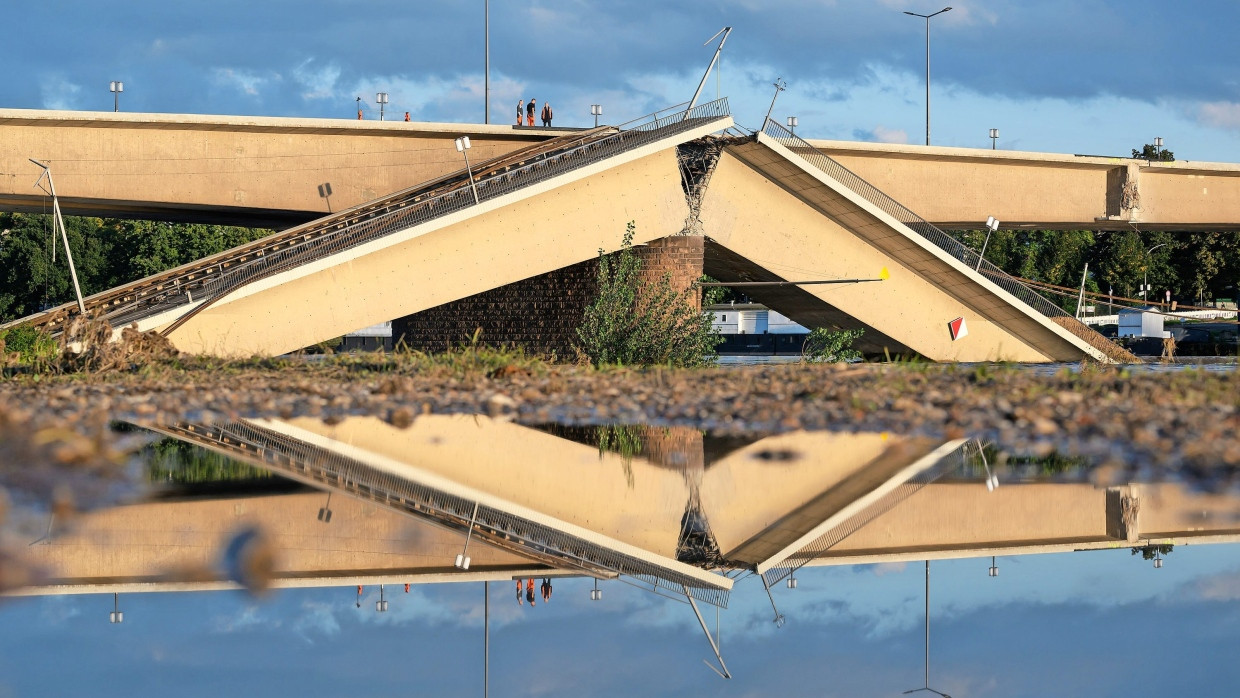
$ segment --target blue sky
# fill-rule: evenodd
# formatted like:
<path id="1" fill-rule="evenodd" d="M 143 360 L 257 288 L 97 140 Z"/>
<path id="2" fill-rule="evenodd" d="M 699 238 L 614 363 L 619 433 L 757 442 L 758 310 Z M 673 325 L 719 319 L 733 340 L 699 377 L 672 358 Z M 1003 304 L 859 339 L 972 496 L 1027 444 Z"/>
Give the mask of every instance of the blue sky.
<path id="1" fill-rule="evenodd" d="M 390 112 L 410 111 L 414 120 L 479 122 L 483 120 L 482 0 L 417 3 L 391 1 L 299 0 L 88 3 L 81 0 L 52 0 L 7 7 L 8 38 L 0 50 L 7 77 L 0 86 L 0 107 L 111 110 L 108 81 L 123 80 L 122 110 L 352 118 L 360 95 L 371 119 L 377 90 L 391 94 Z M 754 0 L 679 3 L 497 0 L 492 3 L 492 120 L 506 124 L 518 98 L 552 101 L 560 125 L 585 125 L 590 103 L 603 103 L 607 121 L 618 122 L 689 98 L 711 55 L 701 43 L 727 23 L 735 29 L 725 49 L 719 90 L 730 98 L 738 123 L 756 128 L 770 102 L 772 80 L 780 75 L 789 83 L 775 110 L 775 116 L 797 115 L 805 137 L 924 143 L 924 23 L 900 11 L 933 12 L 944 4 L 927 0 L 792 0 L 774 5 Z M 1220 0 L 1173 4 L 1151 0 L 961 0 L 932 22 L 933 143 L 988 148 L 988 128 L 1001 129 L 1001 148 L 1119 155 L 1161 136 L 1180 159 L 1240 162 L 1240 42 L 1233 41 L 1240 5 Z"/>
<path id="2" fill-rule="evenodd" d="M 122 595 L 125 623 L 108 624 L 109 595 L 10 600 L 0 606 L 0 696 L 51 695 L 245 695 L 480 695 L 481 584 L 415 586 L 409 595 L 389 586 L 390 611 L 382 616 L 373 610 L 378 589 L 368 587 L 360 610 L 352 588 L 285 591 L 258 602 L 239 593 Z M 741 582 L 722 618 L 722 646 L 735 680 L 724 683 L 700 663 L 709 651 L 689 608 L 618 583 L 605 584 L 602 602 L 590 602 L 585 580 L 561 580 L 550 605 L 517 607 L 507 584 L 492 587 L 492 689 L 495 695 L 893 696 L 922 684 L 923 566 L 918 564 L 803 570 L 798 590 L 776 589 L 776 599 L 790 621 L 778 631 L 770 622 L 771 610 L 756 578 Z M 999 559 L 1000 577 L 987 577 L 988 560 L 942 561 L 932 565 L 932 685 L 957 697 L 1233 695 L 1240 673 L 1233 651 L 1240 641 L 1240 546 L 1177 547 L 1160 571 L 1124 550 Z"/>

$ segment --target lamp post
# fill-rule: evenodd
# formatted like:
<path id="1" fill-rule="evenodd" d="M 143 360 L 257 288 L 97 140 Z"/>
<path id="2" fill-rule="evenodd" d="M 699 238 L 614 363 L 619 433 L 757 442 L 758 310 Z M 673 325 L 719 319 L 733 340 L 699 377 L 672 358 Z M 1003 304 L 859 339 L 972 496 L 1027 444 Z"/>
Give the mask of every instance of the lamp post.
<path id="1" fill-rule="evenodd" d="M 797 589 L 797 581 L 793 573 L 789 577 L 787 581 L 787 587 L 790 589 Z"/>
<path id="2" fill-rule="evenodd" d="M 389 101 L 389 94 L 384 92 L 380 92 L 376 94 L 376 100 L 380 107 L 380 120 L 383 121 L 384 117 L 385 106 Z"/>
<path id="3" fill-rule="evenodd" d="M 331 492 L 328 492 L 327 499 L 325 505 L 319 509 L 317 518 L 321 522 L 326 523 L 330 523 L 332 516 L 332 511 L 330 507 Z"/>
<path id="4" fill-rule="evenodd" d="M 930 61 L 929 20 L 933 17 L 949 11 L 953 8 L 949 6 L 937 12 L 927 15 L 907 11 L 903 12 L 907 15 L 923 18 L 925 20 L 926 50 L 926 146 L 930 145 Z"/>
<path id="5" fill-rule="evenodd" d="M 1152 252 L 1169 243 L 1161 243 L 1147 249 L 1147 258 L 1144 270 L 1142 293 L 1143 301 L 1147 301 L 1149 292 L 1148 275 L 1148 266 L 1152 258 Z"/>
<path id="6" fill-rule="evenodd" d="M 980 265 L 984 259 L 984 254 L 988 245 L 989 238 L 993 232 L 997 231 L 1000 222 L 991 215 L 986 222 L 987 233 L 975 270 L 976 271 L 980 271 Z"/>
<path id="7" fill-rule="evenodd" d="M 476 204 L 480 203 L 476 187 L 473 179 L 467 152 L 471 147 L 469 136 L 464 136 L 456 138 L 455 143 L 456 149 L 464 155 L 468 175 L 472 192 Z M 477 506 L 475 504 L 475 515 Z"/>
<path id="8" fill-rule="evenodd" d="M 989 569 L 988 573 L 990 577 L 998 577 L 998 570 L 997 566 L 995 562 L 995 556 L 992 556 L 992 564 Z"/>
<path id="9" fill-rule="evenodd" d="M 1161 160 L 1161 150 L 1163 146 L 1163 138 L 1159 137 L 1154 138 L 1155 153 L 1156 159 Z"/>
<path id="10" fill-rule="evenodd" d="M 484 123 L 489 124 L 490 120 L 489 97 L 490 92 L 489 83 L 489 68 L 490 64 L 489 43 L 489 0 L 484 0 L 484 37 L 485 57 L 484 80 L 484 98 L 485 102 L 484 111 Z"/>
<path id="11" fill-rule="evenodd" d="M 932 692 L 944 698 L 951 698 L 948 694 L 939 691 L 929 687 L 929 642 L 930 636 L 929 613 L 930 566 L 928 559 L 925 563 L 925 587 L 926 591 L 925 600 L 925 674 L 924 672 L 925 684 L 923 687 L 904 691 L 904 694 L 909 694 L 924 691 Z"/>
<path id="12" fill-rule="evenodd" d="M 797 116 L 788 116 L 787 119 L 787 124 L 792 134 L 795 135 L 795 129 L 799 122 Z"/>
<path id="13" fill-rule="evenodd" d="M 999 136 L 999 129 L 995 128 L 991 128 L 989 131 L 989 136 L 992 141 L 992 150 L 996 150 L 996 143 Z"/>
<path id="14" fill-rule="evenodd" d="M 787 86 L 786 82 L 779 77 L 777 77 L 773 84 L 775 91 L 769 108 L 763 121 L 762 128 L 765 128 L 766 123 L 769 119 L 779 93 L 786 90 Z"/>
<path id="15" fill-rule="evenodd" d="M 599 124 L 599 118 L 603 113 L 602 105 L 594 104 L 590 108 L 590 112 L 594 117 L 594 126 L 597 128 Z"/>
<path id="16" fill-rule="evenodd" d="M 598 580 L 596 577 L 594 580 L 594 588 L 590 592 L 590 599 L 593 601 L 597 601 L 601 600 L 601 591 L 598 587 Z"/>
<path id="17" fill-rule="evenodd" d="M 387 612 L 388 608 L 388 603 L 384 597 L 384 585 L 380 584 L 380 594 L 381 592 L 380 600 L 376 602 L 376 611 L 380 613 Z"/>
<path id="18" fill-rule="evenodd" d="M 123 82 L 119 81 L 110 81 L 109 91 L 114 94 L 114 112 L 119 112 L 119 95 L 124 89 Z"/>
<path id="19" fill-rule="evenodd" d="M 119 612 L 118 599 L 118 593 L 114 593 L 114 611 L 110 613 L 110 623 L 115 624 L 123 623 L 123 612 Z"/>

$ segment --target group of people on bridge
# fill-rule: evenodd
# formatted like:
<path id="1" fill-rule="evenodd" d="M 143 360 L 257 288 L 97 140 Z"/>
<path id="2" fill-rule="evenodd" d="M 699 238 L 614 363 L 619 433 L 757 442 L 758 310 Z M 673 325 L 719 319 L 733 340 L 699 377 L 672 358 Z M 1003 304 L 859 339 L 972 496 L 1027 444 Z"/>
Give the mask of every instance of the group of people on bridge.
<path id="1" fill-rule="evenodd" d="M 528 602 L 531 607 L 535 606 L 534 578 L 527 579 L 524 589 L 525 593 L 524 600 Z M 551 599 L 553 589 L 549 578 L 544 578 L 541 587 L 541 592 L 544 603 L 549 603 Z M 522 592 L 523 588 L 522 581 L 516 578 L 516 598 L 519 605 L 523 604 Z"/>
<path id="2" fill-rule="evenodd" d="M 535 114 L 537 110 L 537 104 L 535 99 L 532 98 L 527 104 L 522 100 L 518 100 L 516 115 L 516 125 L 520 127 L 523 123 L 522 118 L 524 113 L 526 120 L 526 125 L 531 127 L 535 126 Z M 540 116 L 543 127 L 551 127 L 553 116 L 553 111 L 549 102 L 544 101 Z"/>

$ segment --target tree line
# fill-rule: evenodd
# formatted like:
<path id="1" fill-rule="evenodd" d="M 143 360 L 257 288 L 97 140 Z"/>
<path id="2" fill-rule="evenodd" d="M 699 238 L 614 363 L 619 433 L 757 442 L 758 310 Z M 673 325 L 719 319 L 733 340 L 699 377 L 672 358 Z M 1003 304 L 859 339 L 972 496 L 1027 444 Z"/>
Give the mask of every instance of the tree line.
<path id="1" fill-rule="evenodd" d="M 66 231 L 83 294 L 90 295 L 232 248 L 270 234 L 269 230 L 227 226 L 81 217 L 65 217 Z M 51 215 L 41 214 L 0 213 L 0 322 L 8 322 L 72 300 L 74 293 L 62 242 L 53 232 Z"/>

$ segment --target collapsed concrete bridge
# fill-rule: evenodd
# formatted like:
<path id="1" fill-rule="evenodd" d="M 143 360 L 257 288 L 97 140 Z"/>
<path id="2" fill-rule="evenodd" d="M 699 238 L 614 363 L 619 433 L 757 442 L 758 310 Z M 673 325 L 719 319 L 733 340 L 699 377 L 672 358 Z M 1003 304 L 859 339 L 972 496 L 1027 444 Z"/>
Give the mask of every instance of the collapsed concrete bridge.
<path id="1" fill-rule="evenodd" d="M 689 110 L 654 115 L 627 128 L 603 127 L 555 137 L 274 235 L 239 248 L 87 298 L 88 313 L 164 334 L 183 351 L 230 356 L 283 354 L 394 317 L 410 345 L 443 348 L 482 327 L 488 342 L 519 342 L 536 351 L 565 346 L 590 290 L 590 266 L 600 250 L 616 249 L 625 221 L 633 221 L 655 274 L 671 267 L 686 283 L 706 272 L 723 282 L 838 279 L 890 270 L 889 280 L 877 284 L 785 287 L 750 295 L 806 326 L 866 329 L 861 348 L 871 354 L 914 355 L 938 361 L 1128 361 L 1134 358 L 819 151 L 773 122 L 754 135 L 709 137 L 732 127 L 725 99 Z M 56 333 L 77 310 L 68 305 L 25 319 Z M 530 330 L 533 312 L 558 317 L 554 328 Z M 967 323 L 967 333 L 949 330 L 951 323 Z M 495 316 L 508 319 L 508 329 L 496 325 Z"/>

